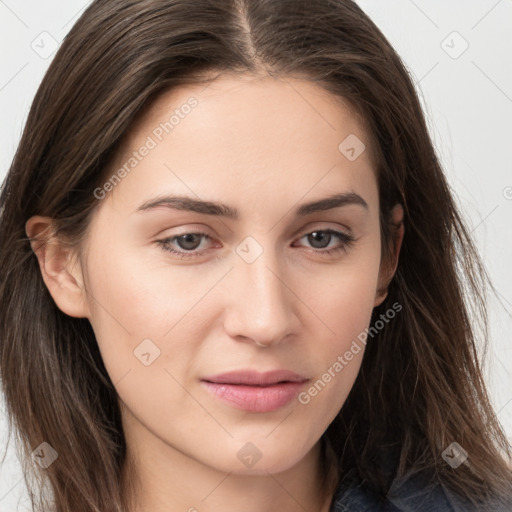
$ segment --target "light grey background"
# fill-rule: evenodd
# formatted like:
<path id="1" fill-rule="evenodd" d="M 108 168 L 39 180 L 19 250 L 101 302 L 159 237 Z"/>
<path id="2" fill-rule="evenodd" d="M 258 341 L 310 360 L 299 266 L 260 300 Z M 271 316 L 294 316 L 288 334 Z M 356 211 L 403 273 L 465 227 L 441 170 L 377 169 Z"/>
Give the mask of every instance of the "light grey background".
<path id="1" fill-rule="evenodd" d="M 486 377 L 498 417 L 512 442 L 512 346 L 510 334 L 512 327 L 512 129 L 512 37 L 512 0 L 358 0 L 359 4 L 379 26 L 404 60 L 417 84 L 428 119 L 432 135 L 448 176 L 499 294 L 499 300 L 490 300 L 491 338 L 486 363 Z M 52 58 L 51 51 L 58 45 L 89 2 L 84 0 L 24 0 L 0 0 L 0 174 L 0 180 L 4 177 L 15 151 L 33 97 Z M 29 510 L 20 468 L 11 442 L 2 462 L 7 438 L 4 413 L 0 412 L 0 512 Z"/>

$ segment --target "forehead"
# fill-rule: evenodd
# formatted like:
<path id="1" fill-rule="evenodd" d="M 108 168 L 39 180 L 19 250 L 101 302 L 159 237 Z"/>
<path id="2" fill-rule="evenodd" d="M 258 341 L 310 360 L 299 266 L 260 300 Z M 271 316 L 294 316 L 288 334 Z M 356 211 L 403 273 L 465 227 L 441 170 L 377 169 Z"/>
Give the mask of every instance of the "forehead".
<path id="1" fill-rule="evenodd" d="M 123 196 L 123 200 L 133 205 L 141 196 L 172 191 L 207 198 L 232 196 L 241 200 L 240 191 L 247 190 L 262 201 L 297 201 L 309 191 L 332 192 L 334 187 L 348 192 L 375 187 L 375 175 L 370 155 L 370 143 L 360 119 L 348 103 L 306 79 L 290 78 L 257 77 L 249 75 L 225 75 L 208 83 L 184 85 L 165 92 L 155 99 L 133 124 L 116 157 L 111 173 L 123 167 L 127 170 L 121 183 L 115 186 L 112 196 Z"/>
<path id="2" fill-rule="evenodd" d="M 227 123 L 231 123 L 234 133 L 238 133 L 239 127 L 243 124 L 254 129 L 259 128 L 267 128 L 259 136 L 272 133 L 272 128 L 284 125 L 286 129 L 282 134 L 283 139 L 286 135 L 293 136 L 301 133 L 305 136 L 317 134 L 320 135 L 328 129 L 338 132 L 341 127 L 347 131 L 363 134 L 363 123 L 361 118 L 353 107 L 344 99 L 329 92 L 319 85 L 304 78 L 261 76 L 228 73 L 215 78 L 206 83 L 193 83 L 177 87 L 163 92 L 147 107 L 132 126 L 129 135 L 134 136 L 157 126 L 163 120 L 168 120 L 173 112 L 182 110 L 191 99 L 197 100 L 201 107 L 194 112 L 194 117 L 203 124 L 214 124 L 225 129 Z M 305 120 L 309 124 L 293 125 L 287 121 Z"/>

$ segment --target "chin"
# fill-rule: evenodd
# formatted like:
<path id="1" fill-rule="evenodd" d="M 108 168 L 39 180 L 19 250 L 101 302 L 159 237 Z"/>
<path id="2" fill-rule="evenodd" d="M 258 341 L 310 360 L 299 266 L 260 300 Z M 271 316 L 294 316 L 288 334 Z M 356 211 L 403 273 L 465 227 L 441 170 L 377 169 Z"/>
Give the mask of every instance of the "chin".
<path id="1" fill-rule="evenodd" d="M 240 475 L 257 475 L 278 474 L 292 468 L 306 456 L 309 452 L 298 453 L 295 445 L 290 446 L 289 448 L 272 446 L 270 443 L 265 446 L 257 441 L 254 443 L 248 442 L 236 448 L 235 457 L 225 458 L 227 449 L 215 460 L 211 460 L 211 465 L 224 472 Z"/>

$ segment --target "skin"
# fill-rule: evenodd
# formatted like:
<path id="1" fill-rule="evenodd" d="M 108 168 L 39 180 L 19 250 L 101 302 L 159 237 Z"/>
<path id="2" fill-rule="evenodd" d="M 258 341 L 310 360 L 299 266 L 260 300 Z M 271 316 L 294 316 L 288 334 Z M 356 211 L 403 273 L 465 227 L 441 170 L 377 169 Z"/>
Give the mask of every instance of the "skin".
<path id="1" fill-rule="evenodd" d="M 390 267 L 381 266 L 378 189 L 367 134 L 349 106 L 314 84 L 301 79 L 223 75 L 208 86 L 183 86 L 162 95 L 131 129 L 112 168 L 113 173 L 142 145 L 157 127 L 193 95 L 199 104 L 103 199 L 99 201 L 79 252 L 54 239 L 39 245 L 35 243 L 51 226 L 51 218 L 35 216 L 26 223 L 45 282 L 58 307 L 68 315 L 90 319 L 108 372 L 119 394 L 130 463 L 139 478 L 129 485 L 134 490 L 136 511 L 237 511 L 298 510 L 327 512 L 333 491 L 321 494 L 318 459 L 320 438 L 342 406 L 359 371 L 365 346 L 307 405 L 295 400 L 274 412 L 256 413 L 236 409 L 215 397 L 200 384 L 202 377 L 246 368 L 262 371 L 287 368 L 315 382 L 369 325 L 372 311 L 387 295 L 378 291 L 393 276 L 403 234 L 401 227 Z M 239 220 L 164 207 L 136 211 L 142 204 L 170 193 L 224 203 L 239 210 Z M 355 193 L 365 200 L 367 208 L 355 203 L 297 218 L 293 212 L 299 205 L 336 193 Z M 156 241 L 196 231 L 209 234 L 186 243 L 175 240 L 166 244 L 181 252 L 196 249 L 201 255 L 181 260 Z M 338 150 L 339 144 L 352 133 L 366 144 L 366 150 L 353 162 Z M 316 239 L 306 235 L 326 228 L 352 234 L 355 242 L 327 256 L 321 252 L 344 245 L 337 236 Z M 147 367 L 133 355 L 143 339 L 151 339 L 161 354 Z M 258 448 L 262 458 L 250 469 L 236 455 L 249 441 Z M 249 264 L 236 251 L 248 236 L 253 237 L 249 250 L 263 249 L 259 257 Z M 398 205 L 394 210 L 394 220 L 400 224 L 403 212 Z"/>

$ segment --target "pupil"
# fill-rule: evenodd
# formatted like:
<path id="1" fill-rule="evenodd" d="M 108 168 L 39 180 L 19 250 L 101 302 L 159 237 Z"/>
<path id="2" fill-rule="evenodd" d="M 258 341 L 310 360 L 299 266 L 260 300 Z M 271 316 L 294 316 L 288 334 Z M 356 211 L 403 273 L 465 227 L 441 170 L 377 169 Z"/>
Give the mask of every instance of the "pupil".
<path id="1" fill-rule="evenodd" d="M 194 250 L 197 246 L 197 240 L 193 239 L 198 235 L 192 234 L 184 234 L 186 235 L 182 235 L 178 238 L 179 242 L 179 245 L 184 249 Z"/>
<path id="2" fill-rule="evenodd" d="M 314 232 L 309 235 L 310 240 L 309 240 L 313 247 L 318 248 L 325 248 L 329 243 L 331 235 L 330 233 L 320 232 Z M 322 240 L 323 239 L 327 242 L 322 245 Z M 318 242 L 320 242 L 320 246 L 317 245 Z"/>

